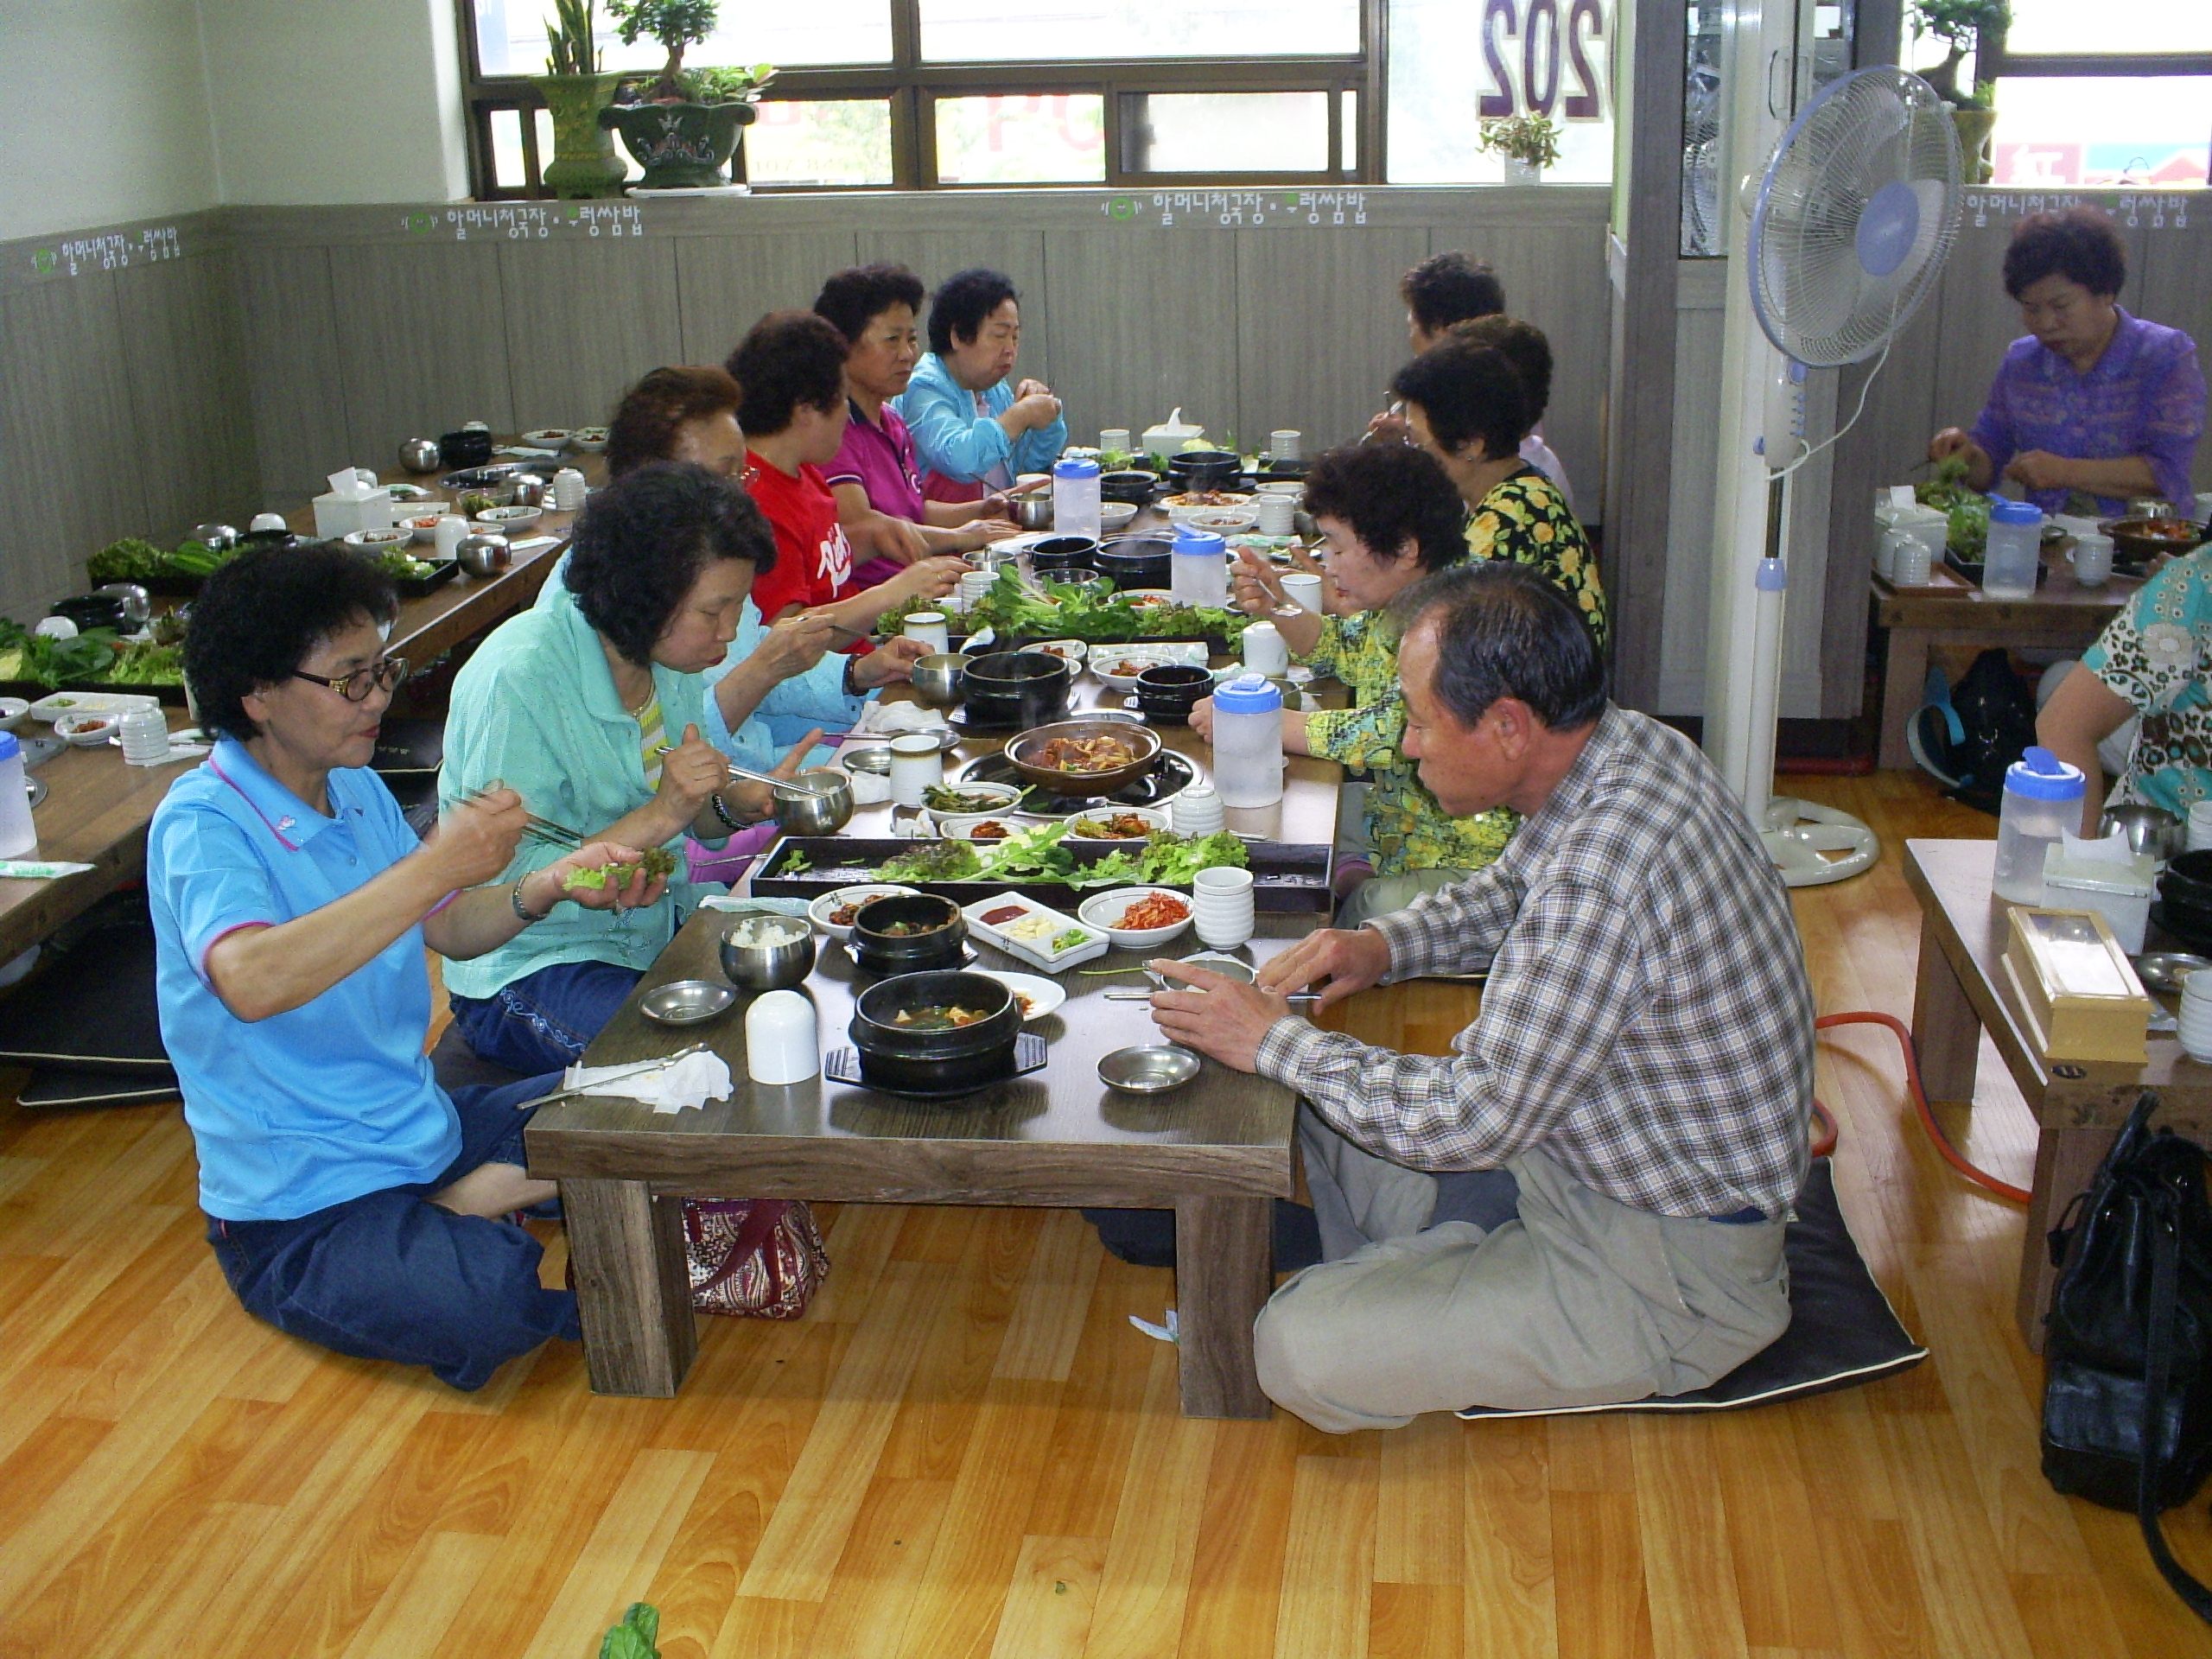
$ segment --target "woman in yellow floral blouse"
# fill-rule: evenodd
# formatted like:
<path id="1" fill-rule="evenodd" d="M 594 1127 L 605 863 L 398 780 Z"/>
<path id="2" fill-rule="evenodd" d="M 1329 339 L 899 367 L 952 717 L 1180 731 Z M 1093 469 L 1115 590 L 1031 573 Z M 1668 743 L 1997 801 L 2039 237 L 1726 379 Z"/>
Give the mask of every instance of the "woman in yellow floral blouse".
<path id="1" fill-rule="evenodd" d="M 1299 660 L 1351 688 L 1353 705 L 1344 709 L 1284 713 L 1284 747 L 1371 772 L 1359 824 L 1346 836 L 1356 856 L 1367 856 L 1376 874 L 1344 899 L 1337 924 L 1346 927 L 1402 907 L 1419 893 L 1451 884 L 1495 860 L 1519 821 L 1508 809 L 1467 819 L 1449 817 L 1419 780 L 1416 766 L 1398 753 L 1406 715 L 1398 683 L 1395 634 L 1382 612 L 1397 594 L 1425 576 L 1466 557 L 1458 493 L 1433 458 L 1402 445 L 1351 446 L 1330 451 L 1315 460 L 1306 479 L 1305 505 L 1323 536 L 1325 558 L 1336 593 L 1335 613 L 1324 616 L 1286 606 L 1279 578 L 1267 563 L 1245 551 L 1236 570 L 1236 601 L 1247 613 L 1270 617 Z M 1194 709 L 1191 724 L 1211 742 L 1213 710 L 1209 699 Z"/>
<path id="2" fill-rule="evenodd" d="M 1440 461 L 1469 511 L 1465 539 L 1473 557 L 1511 560 L 1538 568 L 1578 604 L 1603 648 L 1608 633 L 1605 602 L 1595 560 L 1579 523 L 1552 480 L 1521 459 L 1518 448 L 1535 423 L 1522 377 L 1503 351 L 1454 335 L 1402 367 L 1392 383 L 1416 442 Z"/>

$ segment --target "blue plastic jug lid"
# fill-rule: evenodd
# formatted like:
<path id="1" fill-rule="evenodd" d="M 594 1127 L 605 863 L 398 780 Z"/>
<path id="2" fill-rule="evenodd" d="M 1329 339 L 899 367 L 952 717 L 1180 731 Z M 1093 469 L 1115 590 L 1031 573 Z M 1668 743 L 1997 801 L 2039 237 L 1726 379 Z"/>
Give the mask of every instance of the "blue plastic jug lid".
<path id="1" fill-rule="evenodd" d="M 1282 701 L 1280 690 L 1264 677 L 1257 674 L 1244 674 L 1231 679 L 1216 689 L 1213 699 L 1217 711 L 1222 713 L 1262 713 L 1281 708 Z"/>
<path id="2" fill-rule="evenodd" d="M 17 757 L 21 752 L 21 743 L 13 731 L 0 731 L 0 762 Z"/>
<path id="3" fill-rule="evenodd" d="M 1194 528 L 1186 524 L 1177 524 L 1170 548 L 1173 552 L 1179 555 L 1223 556 L 1226 552 L 1226 542 L 1220 534 Z"/>
<path id="4" fill-rule="evenodd" d="M 1097 462 L 1090 459 L 1080 457 L 1064 457 L 1054 463 L 1052 473 L 1056 478 L 1082 479 L 1097 476 L 1101 471 Z"/>
<path id="5" fill-rule="evenodd" d="M 2029 747 L 2021 760 L 2007 768 L 2005 787 L 2006 791 L 2032 799 L 2058 801 L 2082 799 L 2087 783 L 2082 771 L 2060 760 L 2046 747 Z"/>
<path id="6" fill-rule="evenodd" d="M 2043 513 L 2031 502 L 1999 499 L 1991 506 L 1991 522 L 2015 525 L 2039 525 L 2043 519 Z"/>

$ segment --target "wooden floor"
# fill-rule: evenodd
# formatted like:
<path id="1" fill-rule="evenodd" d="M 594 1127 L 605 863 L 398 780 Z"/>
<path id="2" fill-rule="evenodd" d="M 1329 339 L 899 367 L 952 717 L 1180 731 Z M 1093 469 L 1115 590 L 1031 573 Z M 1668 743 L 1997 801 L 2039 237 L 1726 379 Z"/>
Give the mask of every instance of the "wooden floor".
<path id="1" fill-rule="evenodd" d="M 1393 1434 L 1328 1438 L 1296 1422 L 1187 1422 L 1178 1414 L 1173 1354 L 1129 1325 L 1168 1305 L 1172 1277 L 1106 1260 L 1077 1217 L 1053 1211 L 846 1208 L 833 1217 L 834 1276 L 808 1319 L 791 1325 L 707 1320 L 699 1366 L 674 1402 L 593 1398 L 570 1346 L 512 1364 L 479 1395 L 305 1347 L 251 1321 L 229 1297 L 200 1234 L 190 1143 L 173 1106 L 67 1117 L 0 1114 L 0 1656 L 587 1656 L 629 1600 L 658 1603 L 666 1656 L 1152 1659 L 1274 1654 L 1320 1659 L 1962 1655 L 2085 1659 L 2212 1655 L 2212 1641 L 2155 1578 L 2129 1518 L 2053 1496 L 2036 1468 L 2039 1364 L 2017 1342 L 2009 1314 L 2022 1214 L 1948 1173 L 1903 1109 L 1893 1039 L 1870 1027 L 1823 1045 L 1820 1090 L 1843 1125 L 1837 1185 L 1868 1261 L 1934 1358 L 1906 1376 L 1803 1404 L 1713 1418 L 1465 1425 L 1446 1415 Z M 1917 920 L 1896 863 L 1904 834 L 1988 835 L 1993 823 L 1894 774 L 1800 789 L 1870 817 L 1889 850 L 1868 876 L 1798 899 L 1821 1010 L 1909 1010 Z M 1436 1050 L 1459 1026 L 1464 992 L 1433 985 L 1373 994 L 1351 1013 L 1362 1035 Z M 2019 1185 L 2030 1179 L 2030 1123 L 1993 1057 L 1978 1110 L 1953 1125 L 1971 1157 Z M 2203 1497 L 2169 1519 L 2183 1559 L 2212 1571 Z"/>

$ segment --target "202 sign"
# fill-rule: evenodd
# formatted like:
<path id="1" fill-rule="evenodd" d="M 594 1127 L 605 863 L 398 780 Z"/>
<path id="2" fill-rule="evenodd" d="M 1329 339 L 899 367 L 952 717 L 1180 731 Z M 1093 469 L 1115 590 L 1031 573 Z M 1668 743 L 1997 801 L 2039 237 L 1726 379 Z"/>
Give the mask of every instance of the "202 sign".
<path id="1" fill-rule="evenodd" d="M 1592 63 L 1593 44 L 1602 56 L 1606 20 L 1603 0 L 1485 0 L 1482 28 L 1483 54 L 1488 80 L 1478 100 L 1479 118 L 1508 118 L 1519 113 L 1560 117 L 1567 122 L 1597 121 L 1605 118 L 1605 98 L 1600 79 Z"/>

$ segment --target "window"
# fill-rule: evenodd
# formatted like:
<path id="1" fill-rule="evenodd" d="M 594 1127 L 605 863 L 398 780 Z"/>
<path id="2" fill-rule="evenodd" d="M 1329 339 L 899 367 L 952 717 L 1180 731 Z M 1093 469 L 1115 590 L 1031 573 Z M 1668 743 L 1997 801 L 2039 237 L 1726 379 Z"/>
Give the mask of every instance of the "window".
<path id="1" fill-rule="evenodd" d="M 685 54 L 693 68 L 770 61 L 779 67 L 741 153 L 743 179 L 756 189 L 946 188 L 1058 183 L 1135 189 L 1203 185 L 1497 182 L 1503 162 L 1476 149 L 1476 112 L 1548 114 L 1563 127 L 1556 182 L 1605 182 L 1611 175 L 1613 16 L 1621 0 L 821 0 L 779 8 L 727 0 L 716 34 Z M 542 72 L 555 0 L 465 0 L 457 9 L 467 67 L 472 160 L 480 197 L 536 195 L 554 143 L 530 78 Z M 651 40 L 624 48 L 601 16 L 599 44 L 605 70 L 648 76 L 665 55 Z"/>

